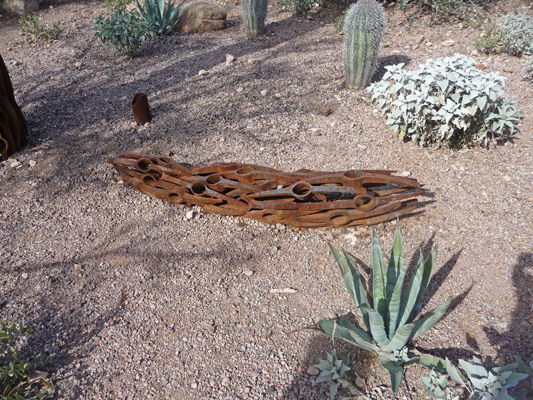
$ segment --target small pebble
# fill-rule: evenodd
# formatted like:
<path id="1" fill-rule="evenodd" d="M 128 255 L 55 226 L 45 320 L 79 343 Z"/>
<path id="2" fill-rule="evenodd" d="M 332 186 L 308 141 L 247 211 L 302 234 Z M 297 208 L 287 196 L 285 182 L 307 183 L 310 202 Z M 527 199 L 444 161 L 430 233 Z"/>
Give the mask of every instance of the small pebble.
<path id="1" fill-rule="evenodd" d="M 308 367 L 307 372 L 308 375 L 314 376 L 318 375 L 320 371 L 318 369 L 315 365 L 312 365 Z"/>
<path id="2" fill-rule="evenodd" d="M 198 74 L 200 76 L 208 75 L 208 71 L 202 69 L 202 70 L 199 71 Z"/>

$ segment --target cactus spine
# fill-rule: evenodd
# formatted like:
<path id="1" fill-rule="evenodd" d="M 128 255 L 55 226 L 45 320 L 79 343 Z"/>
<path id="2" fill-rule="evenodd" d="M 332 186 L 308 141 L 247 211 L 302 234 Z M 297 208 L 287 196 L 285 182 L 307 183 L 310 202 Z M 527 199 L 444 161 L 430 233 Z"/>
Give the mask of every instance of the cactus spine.
<path id="1" fill-rule="evenodd" d="M 346 79 L 346 87 L 352 87 L 363 88 L 368 86 L 372 77 L 376 70 L 378 62 L 378 55 L 381 43 L 386 27 L 386 21 L 384 8 L 375 0 L 362 0 L 351 5 L 346 15 L 344 23 L 344 59 Z"/>
<path id="2" fill-rule="evenodd" d="M 248 35 L 252 37 L 257 36 L 263 33 L 265 29 L 265 21 L 267 13 L 268 0 L 241 0 L 242 10 L 245 30 Z"/>

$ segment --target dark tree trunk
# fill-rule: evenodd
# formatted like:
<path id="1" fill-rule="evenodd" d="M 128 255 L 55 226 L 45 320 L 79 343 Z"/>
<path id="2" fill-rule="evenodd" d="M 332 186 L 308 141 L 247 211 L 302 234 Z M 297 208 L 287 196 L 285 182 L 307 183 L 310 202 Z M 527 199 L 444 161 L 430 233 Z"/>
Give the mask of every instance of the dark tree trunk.
<path id="1" fill-rule="evenodd" d="M 5 63 L 0 54 L 0 159 L 5 160 L 11 155 L 22 149 L 27 142 L 28 135 L 25 120 L 22 113 L 15 100 L 12 86 Z"/>

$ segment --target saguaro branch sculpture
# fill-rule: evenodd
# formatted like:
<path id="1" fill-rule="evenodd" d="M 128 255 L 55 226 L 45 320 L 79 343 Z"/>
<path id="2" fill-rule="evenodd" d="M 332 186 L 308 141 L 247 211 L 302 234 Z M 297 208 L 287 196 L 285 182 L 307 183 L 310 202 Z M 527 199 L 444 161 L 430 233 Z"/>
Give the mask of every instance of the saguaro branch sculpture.
<path id="1" fill-rule="evenodd" d="M 326 172 L 303 170 L 288 173 L 275 169 L 254 165 L 235 163 L 219 163 L 188 168 L 166 157 L 150 157 L 133 154 L 124 154 L 117 157 L 109 157 L 106 161 L 112 164 L 126 182 L 141 192 L 173 203 L 200 206 L 204 212 L 253 218 L 272 224 L 282 223 L 296 227 L 310 227 L 371 225 L 393 220 L 418 208 L 419 204 L 416 197 L 425 193 L 416 179 L 393 176 L 393 171 L 379 170 L 352 170 L 341 172 Z"/>
<path id="2" fill-rule="evenodd" d="M 21 150 L 27 141 L 27 132 L 26 123 L 22 114 L 15 100 L 12 86 L 6 66 L 0 54 L 0 160 L 4 160 L 16 152 Z"/>

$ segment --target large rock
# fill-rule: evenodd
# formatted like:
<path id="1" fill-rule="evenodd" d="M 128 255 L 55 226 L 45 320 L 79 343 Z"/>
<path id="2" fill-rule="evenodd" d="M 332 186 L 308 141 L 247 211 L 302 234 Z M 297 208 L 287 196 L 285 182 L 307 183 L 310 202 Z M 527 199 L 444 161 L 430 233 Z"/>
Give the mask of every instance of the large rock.
<path id="1" fill-rule="evenodd" d="M 39 10 L 39 6 L 42 0 L 0 0 L 0 9 L 4 9 L 11 12 L 21 15 Z"/>
<path id="2" fill-rule="evenodd" d="M 179 16 L 179 21 L 175 29 L 183 33 L 189 33 L 209 31 L 224 29 L 226 22 L 227 12 L 224 8 L 214 4 L 201 1 L 187 4 L 180 9 Z"/>

